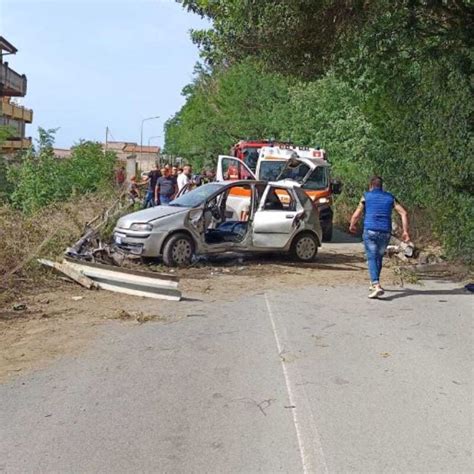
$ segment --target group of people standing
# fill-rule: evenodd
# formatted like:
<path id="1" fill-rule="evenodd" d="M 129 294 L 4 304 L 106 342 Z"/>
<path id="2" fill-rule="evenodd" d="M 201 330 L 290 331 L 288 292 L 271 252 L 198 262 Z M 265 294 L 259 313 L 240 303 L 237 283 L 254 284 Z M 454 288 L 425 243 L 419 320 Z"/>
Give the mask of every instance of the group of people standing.
<path id="1" fill-rule="evenodd" d="M 185 165 L 181 167 L 167 165 L 161 166 L 157 163 L 155 168 L 146 175 L 144 180 L 138 182 L 136 178 L 132 177 L 130 181 L 129 196 L 133 202 L 141 201 L 141 189 L 145 188 L 145 193 L 143 199 L 143 208 L 153 207 L 161 204 L 164 205 L 169 204 L 184 187 L 189 186 L 198 186 L 214 180 L 215 176 L 215 172 L 203 170 L 200 174 L 193 175 L 191 165 Z M 124 179 L 119 183 L 119 173 L 117 174 L 116 180 L 119 185 L 123 185 Z"/>
<path id="2" fill-rule="evenodd" d="M 190 165 L 186 165 L 182 168 L 166 165 L 160 168 L 158 163 L 155 169 L 149 172 L 146 179 L 143 184 L 147 186 L 147 189 L 143 203 L 143 208 L 153 207 L 161 204 L 165 205 L 170 203 L 181 189 L 192 183 L 192 169 Z"/>

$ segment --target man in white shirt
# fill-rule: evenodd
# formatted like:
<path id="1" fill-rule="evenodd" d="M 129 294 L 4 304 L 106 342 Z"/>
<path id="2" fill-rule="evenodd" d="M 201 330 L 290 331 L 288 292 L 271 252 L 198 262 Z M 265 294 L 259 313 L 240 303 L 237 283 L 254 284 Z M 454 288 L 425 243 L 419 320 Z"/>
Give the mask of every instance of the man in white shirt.
<path id="1" fill-rule="evenodd" d="M 183 172 L 179 174 L 177 178 L 178 192 L 187 185 L 191 184 L 191 179 L 192 169 L 190 165 L 185 165 L 183 168 Z"/>

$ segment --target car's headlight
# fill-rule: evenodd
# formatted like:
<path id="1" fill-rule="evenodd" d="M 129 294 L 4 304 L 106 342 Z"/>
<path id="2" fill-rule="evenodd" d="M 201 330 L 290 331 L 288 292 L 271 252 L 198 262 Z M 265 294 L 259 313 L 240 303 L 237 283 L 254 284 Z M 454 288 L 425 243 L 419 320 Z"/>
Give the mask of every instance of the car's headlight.
<path id="1" fill-rule="evenodd" d="M 152 230 L 152 226 L 151 224 L 143 223 L 135 223 L 131 225 L 130 230 L 139 231 L 150 231 Z"/>
<path id="2" fill-rule="evenodd" d="M 325 197 L 320 197 L 322 198 L 317 199 L 317 201 L 320 205 L 321 204 L 329 203 L 329 198 Z"/>

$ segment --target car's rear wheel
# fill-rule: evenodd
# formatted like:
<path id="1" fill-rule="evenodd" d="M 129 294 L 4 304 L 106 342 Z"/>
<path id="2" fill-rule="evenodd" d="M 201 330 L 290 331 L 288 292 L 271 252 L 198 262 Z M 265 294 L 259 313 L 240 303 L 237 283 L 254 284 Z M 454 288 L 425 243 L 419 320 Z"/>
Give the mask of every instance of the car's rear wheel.
<path id="1" fill-rule="evenodd" d="M 300 261 L 305 262 L 309 262 L 314 261 L 317 255 L 318 247 L 318 242 L 317 238 L 313 235 L 309 233 L 304 233 L 297 235 L 293 241 L 291 252 L 294 258 Z"/>
<path id="2" fill-rule="evenodd" d="M 194 254 L 194 242 L 191 237 L 184 233 L 176 233 L 170 237 L 166 242 L 163 249 L 163 260 L 166 266 L 177 266 L 181 267 L 190 265 Z"/>

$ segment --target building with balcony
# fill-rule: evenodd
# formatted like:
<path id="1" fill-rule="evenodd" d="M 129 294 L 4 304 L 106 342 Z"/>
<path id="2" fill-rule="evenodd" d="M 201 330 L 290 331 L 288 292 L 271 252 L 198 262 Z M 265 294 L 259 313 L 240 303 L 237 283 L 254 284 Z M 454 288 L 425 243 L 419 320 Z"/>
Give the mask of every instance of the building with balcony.
<path id="1" fill-rule="evenodd" d="M 31 124 L 33 120 L 33 111 L 17 104 L 13 98 L 25 96 L 27 91 L 27 79 L 24 74 L 20 74 L 13 70 L 5 60 L 5 56 L 17 54 L 17 49 L 10 43 L 4 37 L 0 36 L 0 126 L 7 126 L 12 133 L 8 140 L 2 143 L 0 151 L 5 154 L 11 154 L 31 146 L 31 137 L 26 137 L 26 124 Z"/>

